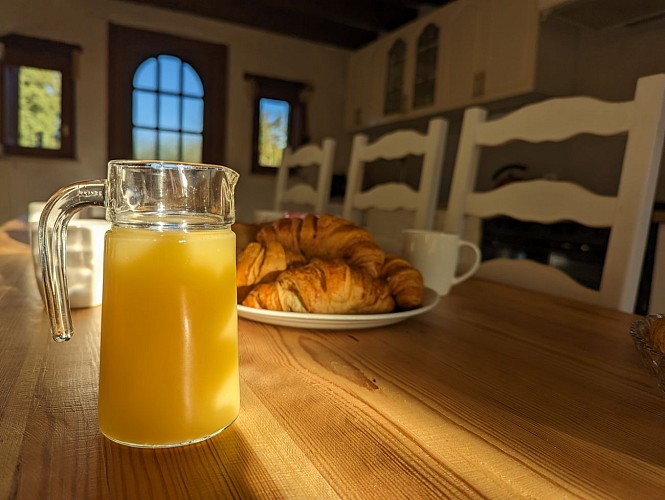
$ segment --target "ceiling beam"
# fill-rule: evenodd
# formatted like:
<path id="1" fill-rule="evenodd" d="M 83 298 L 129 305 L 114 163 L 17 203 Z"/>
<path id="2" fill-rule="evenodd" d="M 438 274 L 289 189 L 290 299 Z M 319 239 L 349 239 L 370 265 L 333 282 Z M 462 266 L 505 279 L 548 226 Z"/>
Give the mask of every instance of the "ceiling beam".
<path id="1" fill-rule="evenodd" d="M 377 35 L 376 31 L 356 27 L 309 14 L 303 14 L 283 8 L 276 7 L 277 3 L 264 0 L 244 0 L 240 2 L 233 0 L 199 0 L 195 2 L 188 0 L 129 0 L 136 3 L 191 13 L 205 17 L 247 26 L 266 31 L 350 49 L 358 48 L 374 40 Z"/>
<path id="2" fill-rule="evenodd" d="M 417 17 L 419 11 L 415 8 L 396 4 L 388 8 L 385 1 L 380 2 L 375 0 L 292 0 L 278 4 L 279 6 L 295 14 L 326 20 L 360 29 L 379 32 L 390 31 Z"/>
<path id="3" fill-rule="evenodd" d="M 455 0 L 127 0 L 131 2 L 179 11 L 275 33 L 349 49 L 357 49 L 376 39 L 380 34 L 393 31 L 404 24 L 417 18 L 421 7 L 432 7 L 442 5 Z"/>

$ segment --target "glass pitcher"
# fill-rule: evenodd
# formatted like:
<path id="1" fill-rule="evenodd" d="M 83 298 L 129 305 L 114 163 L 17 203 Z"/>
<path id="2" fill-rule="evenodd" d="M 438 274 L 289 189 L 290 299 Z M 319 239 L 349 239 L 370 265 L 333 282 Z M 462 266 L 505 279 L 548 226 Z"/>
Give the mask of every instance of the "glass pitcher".
<path id="1" fill-rule="evenodd" d="M 106 206 L 106 218 L 112 225 L 105 238 L 99 385 L 99 423 L 102 433 L 113 441 L 137 447 L 163 447 L 189 444 L 215 435 L 233 422 L 239 413 L 239 385 L 235 272 L 235 235 L 230 228 L 235 216 L 234 190 L 239 175 L 227 167 L 172 162 L 119 160 L 108 162 L 108 179 L 77 183 L 61 189 L 49 201 L 43 211 L 39 226 L 39 244 L 46 303 L 54 340 L 62 342 L 71 338 L 72 329 L 65 271 L 67 222 L 77 210 L 88 205 Z"/>

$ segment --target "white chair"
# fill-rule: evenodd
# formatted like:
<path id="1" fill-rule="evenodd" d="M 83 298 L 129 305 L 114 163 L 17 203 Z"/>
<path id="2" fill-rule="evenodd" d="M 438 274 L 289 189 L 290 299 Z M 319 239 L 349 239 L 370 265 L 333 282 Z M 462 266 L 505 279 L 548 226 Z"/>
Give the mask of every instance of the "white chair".
<path id="1" fill-rule="evenodd" d="M 657 228 L 655 249 L 652 278 L 649 296 L 648 310 L 648 314 L 661 314 L 665 312 L 665 220 L 657 220 L 658 225 Z"/>
<path id="2" fill-rule="evenodd" d="M 661 158 L 665 128 L 665 75 L 654 75 L 638 80 L 634 100 L 623 102 L 605 102 L 587 97 L 556 98 L 533 104 L 494 120 L 486 120 L 486 110 L 475 107 L 465 111 L 444 227 L 445 231 L 463 234 L 465 217 L 489 218 L 502 214 L 520 220 L 544 223 L 572 221 L 591 227 L 605 227 L 611 230 L 599 290 L 585 287 L 554 267 L 526 260 L 494 259 L 483 262 L 476 276 L 630 312 L 634 309 Z M 627 138 L 617 196 L 600 196 L 570 182 L 543 180 L 515 182 L 489 192 L 474 192 L 481 147 L 496 146 L 515 139 L 536 143 L 547 141 L 563 141 L 581 133 L 607 136 L 627 132 Z"/>
<path id="3" fill-rule="evenodd" d="M 274 204 L 274 211 L 284 210 L 289 203 L 312 206 L 314 212 L 326 212 L 328 208 L 336 145 L 336 140 L 327 138 L 322 141 L 321 146 L 314 144 L 306 144 L 294 150 L 287 147 L 284 151 L 283 158 L 278 172 Z M 317 188 L 315 189 L 309 184 L 302 182 L 289 185 L 289 174 L 292 169 L 299 168 L 318 168 Z"/>
<path id="4" fill-rule="evenodd" d="M 429 121 L 427 132 L 423 134 L 411 129 L 402 129 L 388 133 L 370 143 L 366 134 L 355 134 L 353 141 L 345 197 L 342 212 L 344 218 L 364 224 L 358 220 L 357 213 L 373 209 L 388 211 L 406 210 L 414 212 L 412 223 L 408 223 L 406 227 L 425 229 L 433 229 L 439 193 L 448 122 L 440 117 Z M 397 182 L 388 182 L 376 185 L 362 192 L 363 177 L 366 164 L 381 159 L 390 160 L 404 158 L 410 155 L 423 157 L 418 190 L 414 190 L 408 184 Z M 377 242 L 387 250 L 397 253 L 401 250 L 401 229 L 394 228 L 390 237 L 377 238 Z"/>

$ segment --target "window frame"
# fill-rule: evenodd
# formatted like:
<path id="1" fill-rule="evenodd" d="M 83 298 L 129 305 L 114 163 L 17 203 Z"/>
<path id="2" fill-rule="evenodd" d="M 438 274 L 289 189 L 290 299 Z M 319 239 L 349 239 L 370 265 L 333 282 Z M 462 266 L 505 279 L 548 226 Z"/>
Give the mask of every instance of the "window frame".
<path id="1" fill-rule="evenodd" d="M 203 84 L 205 98 L 204 105 L 202 163 L 225 165 L 227 133 L 227 47 L 219 44 L 184 38 L 169 34 L 132 28 L 110 23 L 108 35 L 109 46 L 108 111 L 108 160 L 132 157 L 133 150 L 132 127 L 132 103 L 133 77 L 136 70 L 145 59 L 163 54 L 173 55 L 192 66 L 198 74 Z"/>
<path id="2" fill-rule="evenodd" d="M 405 74 L 407 51 L 407 43 L 399 37 L 391 46 L 387 54 L 386 65 L 386 71 L 385 90 L 383 108 L 384 117 L 404 112 L 405 84 L 404 80 Z"/>
<path id="3" fill-rule="evenodd" d="M 2 55 L 0 62 L 0 93 L 2 97 L 0 104 L 2 119 L 0 123 L 0 135 L 3 155 L 29 156 L 47 158 L 76 158 L 75 95 L 75 84 L 78 55 L 81 51 L 80 46 L 14 34 L 0 36 L 1 51 Z M 26 66 L 42 69 L 59 71 L 62 76 L 61 100 L 60 149 L 22 147 L 18 145 L 18 72 L 11 69 Z"/>
<path id="4" fill-rule="evenodd" d="M 306 104 L 302 96 L 303 92 L 312 89 L 307 83 L 286 80 L 250 74 L 246 74 L 245 79 L 253 82 L 255 89 L 253 107 L 252 156 L 252 173 L 276 175 L 278 168 L 259 165 L 259 159 L 260 99 L 265 98 L 286 101 L 290 104 L 287 146 L 295 148 L 308 141 L 306 117 Z"/>
<path id="5" fill-rule="evenodd" d="M 416 46 L 416 60 L 413 87 L 412 102 L 412 108 L 415 109 L 425 108 L 434 104 L 436 97 L 437 66 L 440 35 L 440 29 L 435 23 L 429 23 L 423 29 L 419 35 Z M 433 60 L 433 64 L 428 67 L 427 62 L 428 55 Z"/>

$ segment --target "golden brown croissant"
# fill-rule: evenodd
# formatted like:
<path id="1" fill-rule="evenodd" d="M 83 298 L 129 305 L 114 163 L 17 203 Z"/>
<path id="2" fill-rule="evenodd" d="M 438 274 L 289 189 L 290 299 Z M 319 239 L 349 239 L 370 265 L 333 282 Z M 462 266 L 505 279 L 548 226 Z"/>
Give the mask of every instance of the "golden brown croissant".
<path id="1" fill-rule="evenodd" d="M 387 255 L 383 268 L 381 272 L 381 277 L 386 281 L 398 307 L 404 309 L 412 309 L 422 305 L 424 296 L 424 287 L 422 274 L 407 261 L 394 255 Z"/>
<path id="2" fill-rule="evenodd" d="M 256 235 L 257 242 L 251 244 L 238 256 L 238 301 L 247 305 L 276 310 L 343 313 L 366 312 L 389 312 L 396 306 L 400 309 L 410 309 L 422 305 L 424 288 L 422 275 L 406 261 L 395 256 L 389 256 L 374 242 L 370 233 L 349 221 L 330 215 L 315 216 L 309 213 L 304 219 L 281 219 L 263 225 Z M 390 301 L 385 300 L 385 288 L 392 297 Z M 255 285 L 255 291 L 248 297 Z M 308 261 L 314 265 L 305 265 Z"/>
<path id="3" fill-rule="evenodd" d="M 384 281 L 373 278 L 365 272 L 358 270 L 339 260 L 323 260 L 315 258 L 305 265 L 289 269 L 280 273 L 273 282 L 259 284 L 249 293 L 242 303 L 250 307 L 280 311 L 334 314 L 366 314 L 391 312 L 394 308 L 394 301 L 390 294 L 389 287 Z"/>
<path id="4" fill-rule="evenodd" d="M 305 262 L 306 258 L 301 250 L 299 241 L 302 219 L 296 218 L 282 218 L 267 224 L 257 233 L 256 240 L 260 243 L 266 245 L 272 242 L 279 242 L 284 248 L 288 262 L 295 264 Z"/>
<path id="5" fill-rule="evenodd" d="M 241 301 L 251 288 L 254 285 L 262 281 L 272 281 L 277 274 L 287 268 L 287 261 L 284 249 L 280 243 L 276 242 L 272 242 L 265 246 L 255 242 L 248 244 L 237 260 L 236 265 L 236 284 L 238 291 L 238 300 Z"/>
<path id="6" fill-rule="evenodd" d="M 278 238 L 267 238 L 263 243 L 253 242 L 247 245 L 237 256 L 236 262 L 237 270 L 236 286 L 243 286 L 255 284 L 262 280 L 264 276 L 271 272 L 284 270 L 288 267 L 305 263 L 305 258 L 296 246 L 287 242 L 288 247 L 283 244 Z"/>
<path id="7" fill-rule="evenodd" d="M 385 257 L 383 250 L 376 244 L 368 231 L 355 225 L 350 221 L 330 215 L 325 214 L 318 217 L 312 214 L 307 214 L 304 219 L 281 219 L 262 228 L 257 235 L 257 241 L 265 244 L 271 241 L 278 241 L 284 246 L 289 262 L 296 262 L 300 258 L 307 260 L 314 258 L 319 258 L 327 260 L 336 259 L 342 259 L 352 266 L 356 266 L 365 271 L 373 277 L 379 276 Z"/>
<path id="8" fill-rule="evenodd" d="M 352 266 L 356 266 L 364 270 L 374 277 L 378 277 L 385 258 L 385 252 L 375 243 L 371 234 L 366 230 L 355 225 L 350 221 L 330 215 L 324 215 L 317 217 L 309 215 L 303 222 L 303 233 L 300 240 L 303 251 L 306 256 L 318 257 L 325 259 L 342 258 Z M 310 230 L 313 236 L 309 237 Z"/>

